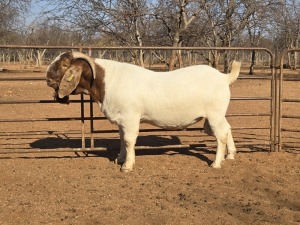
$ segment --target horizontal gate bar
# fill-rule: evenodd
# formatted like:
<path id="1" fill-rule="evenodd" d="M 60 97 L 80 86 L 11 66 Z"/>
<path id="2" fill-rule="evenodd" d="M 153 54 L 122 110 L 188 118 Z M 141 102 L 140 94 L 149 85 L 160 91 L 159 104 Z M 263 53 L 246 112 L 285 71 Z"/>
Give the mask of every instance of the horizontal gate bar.
<path id="1" fill-rule="evenodd" d="M 51 122 L 58 121 L 66 121 L 83 120 L 87 120 L 85 121 L 91 120 L 91 117 L 83 117 L 85 118 L 77 117 L 68 117 L 64 118 L 38 118 L 34 119 L 30 118 L 20 119 L 0 119 L 0 122 L 34 122 L 51 121 Z M 229 114 L 225 115 L 228 117 L 243 116 L 270 116 L 270 113 L 244 113 L 242 114 Z M 106 120 L 106 117 L 93 117 L 93 120 Z"/>
<path id="2" fill-rule="evenodd" d="M 200 127 L 198 128 L 187 128 L 183 130 L 168 130 L 160 128 L 156 128 L 140 129 L 139 132 L 162 132 L 166 131 L 171 132 L 178 132 L 195 131 L 204 131 L 204 128 Z M 270 129 L 270 127 L 233 127 L 230 129 L 235 130 L 252 129 L 258 130 L 259 129 Z M 92 132 L 96 134 L 107 133 L 117 133 L 120 131 L 116 130 L 95 130 Z"/>
<path id="3" fill-rule="evenodd" d="M 23 150 L 25 149 L 13 150 L 5 149 L 0 151 L 0 154 L 12 154 L 31 153 L 57 153 L 72 152 L 76 153 L 83 152 L 89 152 L 110 151 L 119 151 L 119 149 L 113 149 L 102 147 L 96 147 L 92 148 L 67 148 L 45 149 L 35 149 Z M 154 149 L 152 150 L 159 149 L 163 150 L 182 149 L 188 149 L 211 148 L 215 148 L 218 146 L 215 144 L 180 144 L 178 145 L 174 145 L 152 146 L 136 146 L 135 149 L 138 150 L 149 150 Z M 259 146 L 267 146 L 270 144 L 267 140 L 266 142 L 261 142 L 253 143 L 255 142 L 241 143 L 236 143 L 235 145 L 240 147 Z"/>
<path id="4" fill-rule="evenodd" d="M 0 78 L 0 81 L 45 81 L 46 83 L 46 78 L 44 77 L 8 77 L 6 78 Z"/>
<path id="5" fill-rule="evenodd" d="M 233 97 L 229 100 L 271 100 L 271 97 Z"/>
<path id="6" fill-rule="evenodd" d="M 300 81 L 300 78 L 296 77 L 292 78 L 290 77 L 288 78 L 283 78 L 283 81 Z"/>
<path id="7" fill-rule="evenodd" d="M 243 113 L 239 114 L 238 113 L 234 114 L 226 114 L 226 117 L 231 117 L 240 116 L 238 117 L 243 116 L 269 116 L 272 114 L 268 113 Z"/>
<path id="8" fill-rule="evenodd" d="M 53 100 L 13 100 L 9 101 L 0 101 L 0 105 L 3 104 L 38 104 L 43 103 L 41 104 L 50 103 L 56 103 L 57 105 L 57 101 Z M 81 100 L 71 100 L 70 103 L 81 103 Z M 90 102 L 89 100 L 85 100 L 84 102 Z"/>
<path id="9" fill-rule="evenodd" d="M 287 128 L 289 129 L 285 128 L 282 128 L 281 131 L 295 132 L 300 132 L 300 129 L 293 129 Z"/>
<path id="10" fill-rule="evenodd" d="M 0 81 L 46 81 L 46 78 L 44 77 L 9 77 L 5 78 L 0 78 Z M 273 78 L 270 76 L 254 76 L 250 75 L 252 76 L 239 76 L 238 79 L 264 79 L 269 80 Z M 20 72 L 19 70 L 18 72 Z"/>
<path id="11" fill-rule="evenodd" d="M 72 135 L 81 134 L 81 132 L 79 131 L 73 131 L 59 132 L 53 131 L 55 132 L 49 131 L 50 132 L 44 131 L 34 131 L 30 132 L 22 132 L 18 133 L 12 132 L 6 132 L 0 133 L 0 136 L 5 137 L 22 136 L 26 136 L 45 135 Z M 268 130 L 271 128 L 269 127 L 233 127 L 232 130 Z M 148 128 L 150 129 L 141 129 L 138 131 L 142 133 L 145 132 L 163 132 L 165 131 L 172 132 L 172 130 L 166 130 L 159 128 L 152 128 L 154 129 Z M 117 133 L 120 131 L 116 130 L 94 130 L 93 132 L 94 134 L 111 133 Z M 180 131 L 184 132 L 193 131 L 201 131 L 205 130 L 201 127 L 197 128 L 188 128 L 185 130 L 173 130 L 173 132 L 180 132 Z M 292 130 L 296 132 L 299 130 Z"/>
<path id="12" fill-rule="evenodd" d="M 70 49 L 74 49 L 81 50 L 85 49 L 90 50 L 204 50 L 208 51 L 213 50 L 221 51 L 225 50 L 238 51 L 236 50 L 251 51 L 255 50 L 260 51 L 265 51 L 269 53 L 269 54 L 273 56 L 273 55 L 272 51 L 267 48 L 255 47 L 181 47 L 159 46 L 140 46 L 142 47 L 132 46 L 119 47 L 111 46 L 53 46 L 37 45 L 33 46 L 27 45 L 0 45 L 0 48 L 21 49 L 66 49 L 64 50 Z"/>
<path id="13" fill-rule="evenodd" d="M 42 104 L 57 103 L 57 101 L 53 100 L 13 100 L 9 101 L 0 101 L 0 105 L 3 104 Z M 271 98 L 269 97 L 232 97 L 231 100 L 271 100 Z M 81 100 L 71 100 L 71 103 L 81 103 Z M 85 103 L 90 102 L 89 100 L 84 100 Z"/>
<path id="14" fill-rule="evenodd" d="M 296 102 L 300 102 L 300 99 L 282 99 L 282 102 L 294 102 L 295 103 Z"/>
<path id="15" fill-rule="evenodd" d="M 78 117 L 72 117 L 58 118 L 54 117 L 56 118 L 38 118 L 34 119 L 30 118 L 20 119 L 0 119 L 0 122 L 33 122 L 50 121 L 52 122 L 59 121 L 78 120 L 87 120 L 85 121 L 91 120 L 91 117 L 82 117 L 84 118 Z M 107 120 L 106 117 L 93 117 L 94 120 Z"/>
<path id="16" fill-rule="evenodd" d="M 299 115 L 282 115 L 281 119 L 282 118 L 288 118 L 299 119 L 300 117 Z"/>
<path id="17" fill-rule="evenodd" d="M 22 132 L 0 132 L 0 136 L 24 136 L 41 135 L 60 135 L 77 134 L 81 134 L 81 132 L 79 131 L 73 130 L 75 131 L 67 131 L 63 132 L 59 131 L 60 132 L 54 131 L 38 131 Z"/>
<path id="18" fill-rule="evenodd" d="M 284 143 L 283 142 L 282 147 L 289 148 L 300 148 L 300 144 L 298 143 L 291 144 L 289 143 Z"/>

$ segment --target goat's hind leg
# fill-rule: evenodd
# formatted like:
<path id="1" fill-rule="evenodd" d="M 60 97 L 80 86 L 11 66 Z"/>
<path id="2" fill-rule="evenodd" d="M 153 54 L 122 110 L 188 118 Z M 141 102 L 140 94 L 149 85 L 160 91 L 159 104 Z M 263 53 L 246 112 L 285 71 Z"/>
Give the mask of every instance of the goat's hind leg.
<path id="1" fill-rule="evenodd" d="M 227 139 L 227 144 L 228 154 L 226 158 L 227 159 L 234 159 L 234 158 L 236 154 L 236 149 L 233 138 L 232 134 L 231 129 L 228 130 Z"/>
<path id="2" fill-rule="evenodd" d="M 215 161 L 213 162 L 211 166 L 214 168 L 221 168 L 221 163 L 225 160 L 225 156 L 226 146 L 228 138 L 228 133 L 230 130 L 230 126 L 226 120 L 224 116 L 223 118 L 213 118 L 209 119 L 209 123 L 212 130 L 214 134 L 217 139 L 217 149 Z"/>
<path id="3" fill-rule="evenodd" d="M 217 138 L 217 149 L 215 161 L 213 162 L 211 166 L 214 168 L 221 168 L 221 164 L 225 159 L 226 142 L 223 141 L 225 140 L 221 138 Z"/>

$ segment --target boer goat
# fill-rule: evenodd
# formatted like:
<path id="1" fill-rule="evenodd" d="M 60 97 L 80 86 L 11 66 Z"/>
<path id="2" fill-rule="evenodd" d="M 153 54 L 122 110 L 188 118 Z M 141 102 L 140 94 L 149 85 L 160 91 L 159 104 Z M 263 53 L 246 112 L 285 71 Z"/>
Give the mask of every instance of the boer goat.
<path id="1" fill-rule="evenodd" d="M 211 130 L 217 139 L 217 149 L 216 158 L 211 167 L 220 168 L 225 156 L 226 144 L 228 149 L 227 159 L 234 159 L 236 152 L 230 126 L 225 117 L 230 99 L 229 84 L 233 83 L 238 77 L 241 63 L 233 61 L 230 74 L 224 74 L 213 68 L 206 65 L 196 65 L 169 72 L 155 72 L 131 64 L 102 59 L 94 59 L 84 54 L 77 52 L 66 52 L 61 54 L 48 66 L 46 78 L 47 85 L 55 89 L 55 98 L 62 103 L 67 103 L 70 95 L 83 93 L 91 95 L 94 101 L 98 103 L 101 110 L 110 122 L 118 125 L 121 142 L 120 153 L 115 161 L 122 165 L 121 170 L 127 172 L 132 170 L 135 162 L 135 145 L 139 130 L 139 123 L 148 123 L 166 129 L 183 129 L 199 121 L 203 118 L 207 119 Z"/>

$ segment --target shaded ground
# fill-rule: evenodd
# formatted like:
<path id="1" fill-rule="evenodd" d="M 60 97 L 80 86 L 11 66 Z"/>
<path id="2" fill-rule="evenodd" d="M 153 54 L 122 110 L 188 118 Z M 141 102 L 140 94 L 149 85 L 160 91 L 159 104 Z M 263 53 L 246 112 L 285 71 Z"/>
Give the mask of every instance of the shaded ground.
<path id="1" fill-rule="evenodd" d="M 279 153 L 269 153 L 268 145 L 269 137 L 268 130 L 237 130 L 233 132 L 237 144 L 246 142 L 257 143 L 248 148 L 239 146 L 236 160 L 225 162 L 222 169 L 218 170 L 209 167 L 215 156 L 214 139 L 202 134 L 198 131 L 174 132 L 156 132 L 149 134 L 141 132 L 137 145 L 156 146 L 192 143 L 204 145 L 202 148 L 174 149 L 137 150 L 136 165 L 132 173 L 125 174 L 120 172 L 120 166 L 112 163 L 118 152 L 114 150 L 102 151 L 96 154 L 91 154 L 87 157 L 78 157 L 71 153 L 9 154 L 0 154 L 0 224 L 158 224 L 281 224 L 300 224 L 300 197 L 299 151 L 294 149 Z M 1 150 L 64 149 L 71 147 L 80 147 L 80 121 L 54 122 L 1 122 L 0 133 Z M 12 105 L 0 105 L 1 119 L 50 118 L 59 116 L 78 117 L 80 113 L 79 105 L 73 104 L 66 106 L 55 104 L 44 104 Z M 52 90 L 46 87 L 44 81 L 24 81 L 20 82 L 0 82 L 2 93 L 0 101 L 17 100 L 31 100 L 50 99 Z M 232 86 L 232 96 L 269 96 L 270 82 L 261 80 L 240 80 Z M 251 112 L 268 112 L 270 107 L 268 102 L 238 102 L 232 101 L 228 113 Z M 267 117 L 260 116 L 253 118 L 228 118 L 233 128 L 240 126 L 267 127 L 270 123 Z M 116 133 L 97 135 L 95 146 L 116 149 L 119 143 Z M 292 98 L 299 98 L 299 83 L 289 82 L 285 93 Z M 116 129 L 106 121 L 96 122 L 97 129 Z M 295 143 L 299 143 L 299 133 L 286 133 L 285 137 Z M 285 120 L 284 125 L 293 128 L 300 127 L 299 120 Z M 287 104 L 288 113 L 299 114 L 298 106 Z M 31 76 L 41 76 L 41 73 L 27 73 Z M 95 115 L 100 116 L 99 112 L 95 108 Z M 12 76 L 8 73 L 0 76 Z"/>

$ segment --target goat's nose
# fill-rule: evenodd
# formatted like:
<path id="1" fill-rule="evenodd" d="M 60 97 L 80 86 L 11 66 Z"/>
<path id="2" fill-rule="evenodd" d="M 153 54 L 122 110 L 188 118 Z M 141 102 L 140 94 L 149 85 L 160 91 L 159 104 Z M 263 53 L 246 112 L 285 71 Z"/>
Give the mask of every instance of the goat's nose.
<path id="1" fill-rule="evenodd" d="M 46 78 L 47 85 L 50 87 L 51 87 L 56 90 L 59 88 L 59 84 L 54 80 L 50 78 Z"/>
<path id="2" fill-rule="evenodd" d="M 47 85 L 51 87 L 51 86 L 53 83 L 52 79 L 46 78 Z"/>

